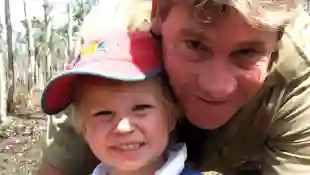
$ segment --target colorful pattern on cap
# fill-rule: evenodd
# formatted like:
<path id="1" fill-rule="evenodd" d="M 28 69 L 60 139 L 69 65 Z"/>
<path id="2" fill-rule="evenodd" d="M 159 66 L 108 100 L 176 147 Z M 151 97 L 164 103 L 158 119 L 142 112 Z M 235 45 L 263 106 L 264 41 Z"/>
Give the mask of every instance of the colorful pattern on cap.
<path id="1" fill-rule="evenodd" d="M 87 46 L 85 46 L 82 48 L 82 52 L 81 56 L 90 56 L 94 53 L 98 51 L 106 51 L 105 44 L 105 42 L 103 41 L 99 41 L 101 42 L 94 41 L 94 42 Z"/>

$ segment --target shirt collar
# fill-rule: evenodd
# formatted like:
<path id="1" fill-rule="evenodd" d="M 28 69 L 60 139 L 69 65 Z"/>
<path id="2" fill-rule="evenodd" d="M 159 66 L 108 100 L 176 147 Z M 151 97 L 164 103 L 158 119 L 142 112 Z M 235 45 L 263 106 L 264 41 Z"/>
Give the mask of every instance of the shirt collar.
<path id="1" fill-rule="evenodd" d="M 167 155 L 168 153 L 168 159 L 164 165 L 154 174 L 156 175 L 179 175 L 182 171 L 184 169 L 185 163 L 187 156 L 187 149 L 185 144 L 181 143 L 174 145 L 171 147 L 169 149 Z"/>
<path id="2" fill-rule="evenodd" d="M 157 175 L 178 175 L 183 171 L 185 164 L 185 163 L 187 156 L 187 149 L 185 144 L 184 143 L 180 143 L 172 146 L 168 148 L 167 155 L 168 159 L 164 165 L 154 174 Z M 107 172 L 108 174 L 110 168 L 106 165 L 104 163 L 100 163 L 94 170 L 92 175 L 107 175 Z"/>

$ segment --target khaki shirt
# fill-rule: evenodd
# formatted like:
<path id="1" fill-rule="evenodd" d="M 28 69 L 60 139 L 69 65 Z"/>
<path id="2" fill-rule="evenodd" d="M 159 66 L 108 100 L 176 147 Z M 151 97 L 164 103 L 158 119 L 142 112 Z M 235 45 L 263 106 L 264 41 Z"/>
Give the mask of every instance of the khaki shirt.
<path id="1" fill-rule="evenodd" d="M 211 131 L 205 131 L 195 128 L 186 122 L 179 126 L 180 139 L 188 141 L 189 149 L 189 156 L 195 157 L 191 160 L 202 170 L 207 171 L 213 170 L 225 174 L 232 174 L 238 170 L 242 170 L 246 166 L 248 162 L 255 162 L 256 168 L 260 169 L 262 175 L 271 175 L 275 174 L 286 175 L 310 175 L 310 58 L 310 18 L 307 13 L 302 12 L 299 17 L 286 28 L 282 40 L 282 44 L 277 55 L 277 60 L 271 71 L 264 86 L 254 99 L 235 114 L 229 122 L 219 129 Z M 67 173 L 76 175 L 90 173 L 98 163 L 82 138 L 75 133 L 70 121 L 68 118 L 64 121 L 56 122 L 53 118 L 49 118 L 48 137 L 49 142 L 44 153 L 44 161 L 51 164 Z M 184 135 L 184 128 L 187 129 Z"/>

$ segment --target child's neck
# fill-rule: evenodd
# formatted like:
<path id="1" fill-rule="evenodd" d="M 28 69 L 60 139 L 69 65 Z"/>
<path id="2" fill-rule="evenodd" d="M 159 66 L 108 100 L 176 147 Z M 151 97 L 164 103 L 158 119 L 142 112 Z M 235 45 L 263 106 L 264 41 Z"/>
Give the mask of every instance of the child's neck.
<path id="1" fill-rule="evenodd" d="M 110 175 L 154 175 L 157 170 L 161 168 L 164 164 L 165 162 L 163 156 L 155 161 L 151 162 L 145 166 L 137 170 L 133 171 L 124 171 L 116 169 L 112 169 L 109 174 Z"/>

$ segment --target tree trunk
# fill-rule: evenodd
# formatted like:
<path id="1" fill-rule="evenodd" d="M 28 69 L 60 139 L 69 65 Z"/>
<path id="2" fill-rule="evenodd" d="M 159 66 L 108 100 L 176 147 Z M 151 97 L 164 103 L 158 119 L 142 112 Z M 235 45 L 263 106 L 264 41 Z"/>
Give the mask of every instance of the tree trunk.
<path id="1" fill-rule="evenodd" d="M 49 15 L 51 10 L 50 3 L 49 5 L 48 0 L 44 0 L 44 12 L 45 30 L 45 38 L 44 36 L 45 42 L 45 46 L 46 68 L 45 82 L 50 79 L 52 71 L 51 51 L 49 45 L 50 45 L 51 29 L 51 20 Z"/>
<path id="2" fill-rule="evenodd" d="M 99 0 L 89 0 L 89 1 L 91 5 L 91 7 L 95 6 L 96 5 L 99 3 Z"/>
<path id="3" fill-rule="evenodd" d="M 7 112 L 9 113 L 13 113 L 14 111 L 14 100 L 13 102 L 14 96 L 14 85 L 15 81 L 14 64 L 13 46 L 12 39 L 12 28 L 11 24 L 10 7 L 10 0 L 5 0 L 5 20 L 7 32 L 7 36 L 8 54 L 8 69 L 7 71 L 8 75 L 7 79 L 8 87 L 7 108 Z"/>
<path id="4" fill-rule="evenodd" d="M 67 51 L 68 51 L 67 55 L 68 55 L 64 61 L 65 64 L 67 64 L 69 60 L 69 57 L 72 57 L 72 37 L 73 33 L 72 18 L 72 7 L 69 1 L 67 5 L 68 21 L 68 27 L 67 32 L 68 46 Z"/>
<path id="5" fill-rule="evenodd" d="M 29 8 L 28 8 L 26 0 L 24 0 L 24 10 L 26 22 L 27 35 L 28 47 L 28 60 L 29 58 L 28 73 L 27 77 L 28 83 L 27 81 L 28 87 L 28 92 L 32 88 L 35 82 L 35 62 L 34 45 L 34 41 L 32 37 L 33 35 L 32 31 L 32 27 L 31 18 L 27 12 Z"/>
<path id="6" fill-rule="evenodd" d="M 45 73 L 44 75 L 46 64 L 45 65 L 46 59 L 40 59 L 40 55 L 39 55 L 35 57 L 37 58 L 36 64 L 36 68 L 37 86 L 40 88 L 44 88 L 45 82 Z"/>
<path id="7" fill-rule="evenodd" d="M 7 101 L 6 86 L 5 81 L 6 83 L 5 77 L 5 73 L 6 73 L 5 69 L 4 62 L 3 52 L 0 52 L 0 99 L 0 123 L 6 121 L 7 117 Z"/>
<path id="8" fill-rule="evenodd" d="M 0 123 L 5 122 L 7 118 L 7 114 L 6 107 L 7 103 L 6 84 L 5 85 L 6 80 L 5 79 L 6 71 L 4 63 L 4 59 L 3 54 L 5 52 L 4 49 L 4 43 L 5 41 L 3 39 L 3 27 L 1 19 L 2 19 L 0 15 Z"/>
<path id="9" fill-rule="evenodd" d="M 309 14 L 310 10 L 310 1 L 309 0 L 305 0 L 304 3 L 304 7 L 305 9 Z"/>

